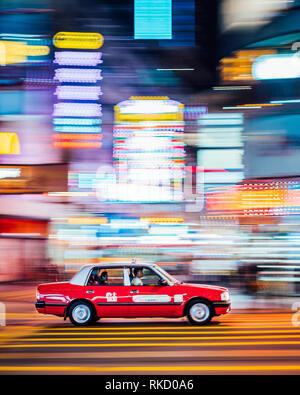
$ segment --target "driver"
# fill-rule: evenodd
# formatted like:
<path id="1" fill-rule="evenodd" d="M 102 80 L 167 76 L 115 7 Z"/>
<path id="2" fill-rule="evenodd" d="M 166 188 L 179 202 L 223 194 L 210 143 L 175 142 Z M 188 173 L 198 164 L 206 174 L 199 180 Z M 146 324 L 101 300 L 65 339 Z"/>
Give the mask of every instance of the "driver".
<path id="1" fill-rule="evenodd" d="M 141 268 L 134 268 L 133 272 L 135 277 L 133 279 L 131 283 L 131 285 L 135 286 L 139 286 L 144 284 L 143 283 L 141 279 L 143 276 L 143 269 Z"/>

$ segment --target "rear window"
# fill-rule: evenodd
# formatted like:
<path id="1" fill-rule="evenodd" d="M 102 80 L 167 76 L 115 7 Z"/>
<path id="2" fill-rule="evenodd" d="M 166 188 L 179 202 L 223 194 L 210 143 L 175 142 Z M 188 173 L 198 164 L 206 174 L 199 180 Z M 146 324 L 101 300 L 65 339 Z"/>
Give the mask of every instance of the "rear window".
<path id="1" fill-rule="evenodd" d="M 87 285 L 92 286 L 120 286 L 124 285 L 123 272 L 123 268 L 109 268 L 97 267 L 92 270 L 92 271 Z"/>

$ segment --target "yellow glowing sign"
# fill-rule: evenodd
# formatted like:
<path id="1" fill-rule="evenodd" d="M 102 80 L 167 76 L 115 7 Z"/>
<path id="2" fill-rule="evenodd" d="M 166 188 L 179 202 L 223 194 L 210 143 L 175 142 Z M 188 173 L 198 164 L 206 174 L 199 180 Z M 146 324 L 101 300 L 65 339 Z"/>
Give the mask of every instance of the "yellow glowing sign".
<path id="1" fill-rule="evenodd" d="M 70 32 L 58 32 L 53 38 L 53 42 L 54 46 L 58 48 L 69 49 L 88 49 L 95 50 L 101 48 L 103 44 L 104 40 L 103 36 L 99 33 L 92 33 Z"/>
<path id="2" fill-rule="evenodd" d="M 69 217 L 67 223 L 73 225 L 99 225 L 106 224 L 108 223 L 108 219 L 105 217 Z"/>
<path id="3" fill-rule="evenodd" d="M 169 100 L 169 97 L 167 96 L 132 96 L 131 95 L 130 100 Z"/>
<path id="4" fill-rule="evenodd" d="M 147 222 L 151 224 L 162 224 L 167 223 L 171 224 L 182 223 L 184 222 L 184 218 L 178 217 L 141 217 L 140 220 L 143 221 Z"/>
<path id="5" fill-rule="evenodd" d="M 9 41 L 0 41 L 0 65 L 4 65 L 14 63 L 21 63 L 26 62 L 27 59 L 26 54 L 26 44 L 17 42 Z"/>
<path id="6" fill-rule="evenodd" d="M 27 45 L 26 50 L 27 57 L 28 56 L 45 56 L 49 54 L 50 53 L 50 49 L 49 46 L 35 45 Z"/>
<path id="7" fill-rule="evenodd" d="M 48 46 L 34 45 L 29 45 L 25 43 L 13 41 L 8 41 L 0 40 L 0 65 L 4 66 L 8 64 L 21 63 L 25 63 L 27 60 L 27 56 L 45 56 L 50 53 L 50 49 Z"/>
<path id="8" fill-rule="evenodd" d="M 0 133 L 0 154 L 4 155 L 7 154 L 13 154 L 17 155 L 20 154 L 20 147 L 18 135 L 15 133 Z"/>
<path id="9" fill-rule="evenodd" d="M 139 112 L 140 108 L 137 111 L 131 110 L 132 112 L 127 113 L 122 111 L 121 107 L 124 108 L 124 104 L 114 106 L 115 114 L 115 122 L 130 122 L 153 121 L 161 121 L 159 122 L 168 121 L 175 121 L 184 122 L 184 104 L 180 103 L 176 104 L 177 108 L 175 112 L 174 109 L 170 110 L 168 99 L 163 99 L 156 97 L 157 101 L 162 100 L 161 105 L 162 113 L 157 113 L 154 109 L 152 113 L 150 112 L 147 100 L 153 100 L 153 97 L 145 97 L 142 99 L 138 99 L 132 96 L 129 100 L 140 100 L 139 107 L 141 106 L 142 101 L 145 101 L 145 112 Z M 164 110 L 165 105 L 165 112 Z"/>
<path id="10" fill-rule="evenodd" d="M 232 56 L 221 59 L 219 69 L 221 76 L 222 82 L 233 81 L 253 80 L 252 71 L 252 65 L 256 58 L 262 55 L 274 54 L 278 51 L 269 49 L 264 50 L 260 49 L 258 50 L 242 50 L 234 52 Z"/>

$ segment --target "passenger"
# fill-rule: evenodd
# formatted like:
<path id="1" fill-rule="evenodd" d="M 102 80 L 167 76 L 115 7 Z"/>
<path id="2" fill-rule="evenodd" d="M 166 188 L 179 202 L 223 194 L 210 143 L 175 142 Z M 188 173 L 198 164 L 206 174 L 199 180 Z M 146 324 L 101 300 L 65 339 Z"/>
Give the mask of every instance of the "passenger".
<path id="1" fill-rule="evenodd" d="M 144 284 L 143 283 L 141 279 L 143 276 L 143 269 L 141 268 L 134 268 L 134 276 L 135 276 L 132 281 L 131 284 L 131 285 L 135 286 L 139 286 Z"/>
<path id="2" fill-rule="evenodd" d="M 92 272 L 90 278 L 88 282 L 88 285 L 92 286 L 97 285 L 98 285 L 98 277 L 99 269 L 94 268 Z"/>
<path id="3" fill-rule="evenodd" d="M 101 269 L 99 268 L 94 270 L 93 271 L 93 272 L 90 279 L 88 283 L 88 285 L 93 286 L 101 285 L 105 285 L 107 284 L 108 276 L 107 271 L 103 271 L 101 274 Z"/>
<path id="4" fill-rule="evenodd" d="M 107 271 L 103 271 L 100 275 L 98 282 L 99 285 L 107 285 L 108 281 L 108 276 Z"/>

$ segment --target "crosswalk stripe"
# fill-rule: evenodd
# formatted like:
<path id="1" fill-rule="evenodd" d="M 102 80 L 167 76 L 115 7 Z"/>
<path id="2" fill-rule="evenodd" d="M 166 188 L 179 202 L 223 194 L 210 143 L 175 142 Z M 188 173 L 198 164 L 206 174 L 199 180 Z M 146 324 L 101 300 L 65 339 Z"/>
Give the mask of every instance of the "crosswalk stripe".
<path id="1" fill-rule="evenodd" d="M 154 342 L 144 343 L 71 343 L 33 344 L 8 344 L 0 345 L 0 349 L 3 348 L 25 348 L 38 347 L 42 348 L 46 347 L 50 347 L 52 348 L 57 347 L 61 348 L 62 347 L 151 347 L 155 346 L 160 347 L 167 347 L 174 346 L 178 347 L 193 346 L 191 347 L 200 346 L 243 346 L 266 345 L 299 345 L 300 341 L 279 341 L 255 341 L 251 342 L 247 341 L 239 342 L 241 341 L 231 342 L 178 342 L 158 343 Z M 69 341 L 75 339 L 66 339 Z"/>
<path id="2" fill-rule="evenodd" d="M 84 351 L 72 351 L 59 353 L 55 352 L 42 353 L 38 352 L 18 352 L 0 353 L 0 361 L 11 359 L 19 361 L 23 359 L 45 359 L 49 360 L 54 359 L 78 359 L 82 360 L 87 359 L 120 359 L 141 358 L 144 360 L 148 358 L 171 358 L 169 359 L 176 358 L 177 359 L 182 358 L 186 359 L 187 355 L 186 351 L 182 350 L 180 351 L 166 350 L 161 354 L 161 350 L 151 351 L 139 351 L 135 350 L 117 351 L 90 351 L 86 352 Z M 236 358 L 240 358 L 241 354 L 239 349 L 227 350 L 210 350 L 197 349 L 188 351 L 188 356 L 195 358 L 220 358 L 224 359 L 224 357 Z M 300 357 L 300 349 L 296 350 L 288 349 L 263 349 L 263 357 Z M 243 349 L 243 357 L 252 358 L 257 359 L 258 355 L 261 355 L 262 351 L 261 349 L 254 349 Z"/>
<path id="3" fill-rule="evenodd" d="M 70 371 L 93 372 L 108 372 L 131 371 L 292 371 L 290 370 L 296 371 L 300 370 L 300 365 L 254 365 L 232 366 L 191 366 L 187 365 L 185 366 L 111 366 L 107 367 L 91 366 L 24 366 L 0 366 L 0 371 Z"/>
<path id="4" fill-rule="evenodd" d="M 41 330 L 61 331 L 65 331 L 67 329 L 74 329 L 74 331 L 85 331 L 98 330 L 100 329 L 112 331 L 127 330 L 135 330 L 139 329 L 144 330 L 154 330 L 152 329 L 166 330 L 183 329 L 189 331 L 196 331 L 202 328 L 206 330 L 222 330 L 228 328 L 238 328 L 242 329 L 247 328 L 293 328 L 297 328 L 293 326 L 291 321 L 289 321 L 289 325 L 258 325 L 254 326 L 250 325 L 245 325 L 240 326 L 236 325 L 223 325 L 202 326 L 204 327 L 198 326 L 180 325 L 168 326 L 148 326 L 146 327 L 140 326 L 140 323 L 136 323 L 136 325 L 124 326 L 112 326 L 114 327 L 107 326 L 101 319 L 101 322 L 95 326 L 81 327 L 74 327 L 71 323 L 67 326 L 57 327 L 53 328 L 45 327 Z"/>
<path id="5" fill-rule="evenodd" d="M 151 336 L 137 337 L 136 340 L 216 340 L 214 339 L 222 340 L 257 339 L 274 339 L 283 338 L 287 339 L 294 338 L 300 338 L 300 335 L 280 335 L 282 336 L 274 335 L 254 336 L 250 336 L 245 336 L 168 336 Z M 124 337 L 76 337 L 68 338 L 70 337 L 54 338 L 19 338 L 12 340 L 15 341 L 29 342 L 54 341 L 70 341 L 68 340 L 77 341 L 120 341 L 135 340 L 134 336 L 128 337 L 122 336 Z"/>
<path id="6" fill-rule="evenodd" d="M 118 335 L 123 334 L 141 335 L 146 334 L 180 334 L 189 335 L 189 333 L 194 334 L 238 334 L 252 334 L 259 333 L 263 334 L 270 333 L 276 333 L 280 334 L 293 332 L 300 333 L 298 328 L 291 328 L 293 329 L 277 330 L 271 330 L 267 329 L 262 331 L 260 330 L 239 330 L 209 331 L 206 330 L 200 331 L 199 330 L 190 332 L 184 331 L 169 331 L 165 330 L 159 331 L 152 330 L 146 331 L 138 331 L 134 330 L 132 331 L 126 330 L 118 331 L 117 333 Z M 113 332 L 97 331 L 91 329 L 88 333 L 86 332 L 81 332 L 76 330 L 74 331 L 69 331 L 56 333 L 51 331 L 47 332 L 41 332 L 38 334 L 45 336 L 57 335 L 55 336 L 64 335 L 80 335 L 84 333 L 90 335 L 112 335 Z"/>

